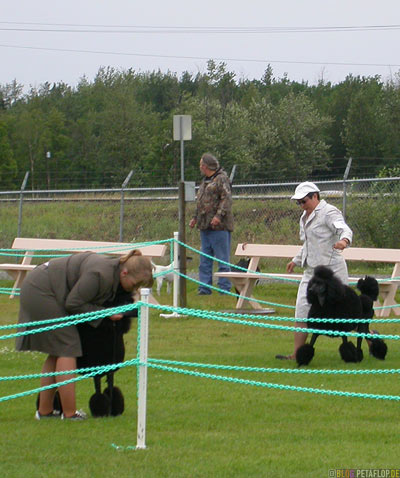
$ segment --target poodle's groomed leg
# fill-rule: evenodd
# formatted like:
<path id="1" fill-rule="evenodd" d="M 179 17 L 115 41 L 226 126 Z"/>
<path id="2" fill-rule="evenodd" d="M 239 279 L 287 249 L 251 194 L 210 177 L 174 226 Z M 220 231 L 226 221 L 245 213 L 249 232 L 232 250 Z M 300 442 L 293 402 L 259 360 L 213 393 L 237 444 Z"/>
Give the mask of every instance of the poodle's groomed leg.
<path id="1" fill-rule="evenodd" d="M 293 357 L 295 357 L 297 352 L 298 348 L 305 344 L 307 339 L 308 335 L 307 333 L 299 332 L 295 332 L 294 335 L 294 352 Z M 297 322 L 296 321 L 295 326 L 299 328 L 307 328 L 307 323 L 305 322 Z"/>
<path id="2" fill-rule="evenodd" d="M 348 338 L 347 336 L 343 336 L 341 337 L 342 341 L 342 345 L 345 346 L 348 344 Z"/>
<path id="3" fill-rule="evenodd" d="M 95 375 L 93 378 L 94 381 L 95 391 L 97 394 L 101 394 L 101 376 L 99 375 Z"/>
<path id="4" fill-rule="evenodd" d="M 296 359 L 298 349 L 304 345 L 307 339 L 308 333 L 299 332 L 295 331 L 297 332 L 294 332 L 294 350 L 292 354 L 293 355 L 279 355 L 281 354 L 276 355 L 277 360 L 278 359 L 292 359 L 290 360 Z M 307 323 L 305 322 L 297 322 L 296 321 L 295 326 L 299 328 L 307 328 Z"/>
<path id="5" fill-rule="evenodd" d="M 361 345 L 362 346 L 363 337 L 357 337 L 357 351 L 363 350 L 362 349 Z"/>
<path id="6" fill-rule="evenodd" d="M 363 359 L 362 345 L 363 337 L 357 337 L 357 353 L 358 361 L 362 361 Z M 367 322 L 363 322 L 358 325 L 358 326 L 356 330 L 360 333 L 365 333 L 365 334 L 369 333 L 369 325 Z"/>
<path id="7" fill-rule="evenodd" d="M 300 366 L 307 365 L 310 363 L 314 356 L 314 350 L 315 352 L 314 346 L 319 334 L 313 332 L 312 337 L 310 343 L 301 345 L 296 352 L 296 356 L 295 357 L 298 365 Z"/>
<path id="8" fill-rule="evenodd" d="M 111 371 L 107 373 L 107 381 L 109 392 L 110 403 L 112 403 L 113 394 L 114 382 L 114 371 Z"/>
<path id="9" fill-rule="evenodd" d="M 310 341 L 310 345 L 313 346 L 314 346 L 314 345 L 316 341 L 319 336 L 319 334 L 315 333 L 314 332 Z"/>

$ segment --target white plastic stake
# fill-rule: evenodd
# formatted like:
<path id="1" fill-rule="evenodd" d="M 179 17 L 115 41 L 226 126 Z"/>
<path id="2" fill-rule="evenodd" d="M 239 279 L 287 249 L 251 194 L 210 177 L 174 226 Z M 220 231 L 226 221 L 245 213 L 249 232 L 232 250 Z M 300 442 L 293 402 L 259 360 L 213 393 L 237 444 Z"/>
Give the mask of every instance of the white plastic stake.
<path id="1" fill-rule="evenodd" d="M 174 277 L 173 284 L 173 307 L 176 308 L 178 307 L 178 302 L 180 291 L 180 278 L 179 274 L 180 270 L 179 255 L 179 246 L 178 242 L 179 238 L 179 232 L 174 232 L 173 260 Z M 160 314 L 160 317 L 169 318 L 183 317 L 174 311 L 173 313 L 169 314 Z"/>
<path id="2" fill-rule="evenodd" d="M 140 364 L 139 369 L 138 398 L 138 410 L 137 433 L 137 449 L 146 449 L 146 420 L 147 398 L 147 370 L 148 348 L 149 313 L 149 307 L 145 305 L 141 305 L 140 320 L 139 355 Z M 149 297 L 151 290 L 147 288 L 141 288 L 141 301 L 148 305 L 149 302 Z"/>
<path id="3" fill-rule="evenodd" d="M 179 246 L 178 242 L 179 236 L 179 232 L 174 232 L 174 237 L 173 260 L 174 275 L 173 290 L 173 307 L 176 308 L 178 307 L 179 289 L 179 284 L 180 278 L 179 274 L 180 270 L 179 257 Z"/>

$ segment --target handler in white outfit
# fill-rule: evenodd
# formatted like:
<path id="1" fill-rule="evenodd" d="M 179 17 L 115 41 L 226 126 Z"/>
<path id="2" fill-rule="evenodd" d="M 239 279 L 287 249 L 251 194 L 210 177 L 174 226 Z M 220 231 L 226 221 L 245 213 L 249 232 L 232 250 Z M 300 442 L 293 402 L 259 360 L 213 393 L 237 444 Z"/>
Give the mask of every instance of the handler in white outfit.
<path id="1" fill-rule="evenodd" d="M 314 268 L 319 265 L 327 265 L 341 279 L 344 284 L 348 284 L 348 272 L 346 263 L 340 252 L 351 244 L 353 232 L 345 222 L 341 211 L 324 200 L 320 200 L 320 189 L 313 182 L 303 182 L 297 186 L 294 194 L 291 199 L 301 206 L 303 213 L 300 219 L 300 238 L 303 243 L 301 250 L 287 265 L 287 272 L 292 273 L 297 265 L 305 268 L 298 290 L 296 304 L 295 319 L 306 319 L 311 305 L 307 302 L 306 293 L 308 284 L 314 272 Z M 307 338 L 307 333 L 295 332 L 294 343 L 294 351 L 292 355 L 276 355 L 277 359 L 294 359 L 297 349 L 304 344 Z M 306 327 L 306 322 L 296 322 L 296 327 Z"/>

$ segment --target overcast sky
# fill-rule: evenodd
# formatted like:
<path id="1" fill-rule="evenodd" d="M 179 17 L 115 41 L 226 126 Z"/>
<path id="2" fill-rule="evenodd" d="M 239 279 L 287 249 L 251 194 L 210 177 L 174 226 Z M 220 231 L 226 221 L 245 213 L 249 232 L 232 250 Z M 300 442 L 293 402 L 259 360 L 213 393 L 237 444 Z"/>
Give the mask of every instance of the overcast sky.
<path id="1" fill-rule="evenodd" d="M 101 65 L 123 69 L 132 68 L 138 72 L 159 70 L 180 73 L 187 71 L 192 73 L 205 72 L 207 59 L 225 61 L 229 71 L 236 71 L 237 78 L 260 79 L 269 62 L 277 79 L 287 73 L 289 79 L 314 83 L 321 79 L 335 83 L 342 81 L 349 74 L 370 76 L 380 75 L 387 80 L 400 70 L 400 0 L 287 0 L 283 1 L 255 0 L 146 0 L 2 0 L 0 21 L 0 85 L 10 83 L 15 79 L 26 87 L 61 81 L 74 87 L 84 75 L 92 81 Z"/>

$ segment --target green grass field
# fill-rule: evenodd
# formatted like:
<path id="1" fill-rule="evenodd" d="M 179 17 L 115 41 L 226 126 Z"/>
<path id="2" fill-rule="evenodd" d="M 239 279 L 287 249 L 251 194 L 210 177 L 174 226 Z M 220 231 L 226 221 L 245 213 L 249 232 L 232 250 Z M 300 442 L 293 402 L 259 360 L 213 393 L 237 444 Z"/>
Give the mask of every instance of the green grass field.
<path id="1" fill-rule="evenodd" d="M 102 419 L 90 418 L 84 422 L 34 421 L 35 395 L 0 402 L 0 433 L 2 444 L 1 475 L 8 478 L 118 477 L 169 478 L 328 477 L 329 470 L 357 468 L 370 469 L 399 468 L 398 447 L 399 401 L 335 396 L 285 390 L 196 377 L 149 368 L 146 450 L 133 450 L 136 443 L 136 367 L 127 367 L 116 373 L 116 383 L 125 393 L 126 411 L 121 417 Z M 166 319 L 153 310 L 150 319 L 149 354 L 151 358 L 237 366 L 296 369 L 293 362 L 279 362 L 274 358 L 276 353 L 289 353 L 292 348 L 293 336 L 291 332 L 239 325 L 189 316 Z M 400 396 L 399 374 L 387 373 L 357 375 L 331 374 L 264 373 L 202 369 L 199 365 L 195 371 L 268 383 L 329 390 Z M 360 364 L 344 364 L 338 354 L 339 339 L 319 338 L 316 355 L 308 370 L 389 370 L 398 368 L 400 353 L 397 340 L 388 341 L 389 351 L 386 361 L 380 362 L 370 357 L 364 344 L 364 361 Z M 14 340 L 0 340 L 0 377 L 40 372 L 44 355 L 37 353 L 18 353 L 14 351 Z M 214 294 L 210 297 L 196 295 L 195 285 L 188 283 L 188 307 L 209 310 L 234 309 L 234 299 Z M 294 305 L 297 287 L 287 284 L 269 284 L 258 287 L 256 297 L 276 303 Z M 5 295 L 0 295 L 0 325 L 17 322 L 18 299 L 11 300 Z M 1 381 L 1 397 L 38 387 L 38 380 Z M 88 400 L 94 390 L 92 380 L 88 379 L 77 383 L 77 404 L 88 412 Z M 136 324 L 126 337 L 128 359 L 136 356 Z M 400 334 L 399 324 L 374 325 L 381 333 Z M 276 316 L 293 316 L 293 309 L 277 308 Z M 164 293 L 160 303 L 171 304 L 172 298 Z"/>

